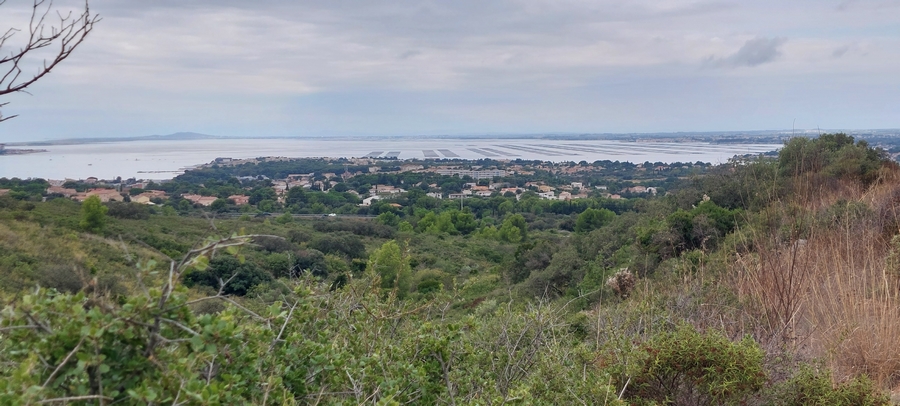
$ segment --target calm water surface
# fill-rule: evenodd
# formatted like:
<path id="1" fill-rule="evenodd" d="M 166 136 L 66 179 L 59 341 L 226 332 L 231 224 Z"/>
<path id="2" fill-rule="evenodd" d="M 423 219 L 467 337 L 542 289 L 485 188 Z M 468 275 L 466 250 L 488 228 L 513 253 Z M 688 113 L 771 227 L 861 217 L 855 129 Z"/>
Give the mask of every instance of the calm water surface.
<path id="1" fill-rule="evenodd" d="M 183 172 L 185 168 L 209 162 L 219 157 L 248 158 L 271 156 L 298 157 L 378 157 L 395 156 L 401 159 L 419 158 L 512 159 L 542 160 L 555 162 L 609 160 L 637 162 L 702 162 L 721 163 L 734 155 L 755 154 L 779 149 L 782 145 L 762 144 L 734 144 L 629 142 L 588 140 L 566 141 L 535 139 L 394 139 L 380 140 L 252 139 L 209 139 L 177 141 L 137 141 L 39 147 L 50 151 L 45 153 L 0 156 L 0 177 L 60 179 L 82 179 L 92 176 L 102 179 L 122 178 L 169 179 Z"/>

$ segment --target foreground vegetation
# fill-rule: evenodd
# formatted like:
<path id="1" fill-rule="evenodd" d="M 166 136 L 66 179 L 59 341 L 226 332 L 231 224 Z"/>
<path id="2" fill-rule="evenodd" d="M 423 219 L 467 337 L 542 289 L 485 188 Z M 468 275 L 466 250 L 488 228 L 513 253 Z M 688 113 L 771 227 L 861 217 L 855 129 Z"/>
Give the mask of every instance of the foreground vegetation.
<path id="1" fill-rule="evenodd" d="M 386 209 L 372 219 L 267 217 L 189 217 L 169 211 L 55 199 L 34 202 L 26 181 L 0 200 L 0 284 L 4 301 L 0 325 L 0 404 L 68 403 L 73 404 L 713 404 L 840 405 L 888 404 L 890 392 L 900 381 L 900 350 L 893 343 L 900 332 L 900 211 L 900 170 L 878 151 L 839 133 L 812 140 L 793 139 L 776 158 L 717 168 L 674 185 L 665 196 L 611 202 L 601 198 L 555 210 L 535 199 L 503 199 L 473 208 L 405 201 L 405 210 Z"/>

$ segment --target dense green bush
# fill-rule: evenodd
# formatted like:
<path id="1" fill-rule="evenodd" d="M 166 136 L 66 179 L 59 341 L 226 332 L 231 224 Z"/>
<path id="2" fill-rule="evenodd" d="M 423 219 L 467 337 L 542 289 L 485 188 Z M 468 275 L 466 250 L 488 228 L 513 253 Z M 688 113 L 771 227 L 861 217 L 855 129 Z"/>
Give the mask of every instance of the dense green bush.
<path id="1" fill-rule="evenodd" d="M 656 402 L 675 405 L 710 405 L 739 404 L 762 388 L 767 381 L 763 368 L 763 352 L 755 342 L 748 337 L 739 342 L 732 342 L 718 331 L 697 332 L 692 326 L 682 325 L 674 331 L 656 335 L 640 349 L 643 359 L 627 387 L 626 396 L 635 403 Z"/>
<path id="2" fill-rule="evenodd" d="M 270 281 L 273 277 L 250 262 L 241 263 L 238 259 L 232 256 L 224 255 L 210 260 L 207 268 L 202 270 L 195 270 L 186 274 L 184 278 L 185 285 L 189 287 L 197 285 L 208 286 L 218 291 L 224 282 L 228 282 L 224 287 L 223 294 L 243 296 L 254 287 L 259 284 Z"/>
<path id="3" fill-rule="evenodd" d="M 143 204 L 135 203 L 111 202 L 107 204 L 108 210 L 107 214 L 112 217 L 123 219 L 144 220 L 150 218 L 150 210 L 148 206 Z"/>
<path id="4" fill-rule="evenodd" d="M 810 366 L 803 366 L 797 374 L 773 388 L 770 403 L 775 406 L 885 406 L 890 404 L 889 398 L 880 392 L 866 376 L 857 377 L 836 385 L 832 383 L 831 375 L 828 371 L 819 370 Z"/>
<path id="5" fill-rule="evenodd" d="M 369 220 L 352 220 L 343 219 L 336 221 L 323 220 L 314 222 L 313 227 L 316 231 L 323 232 L 333 232 L 346 231 L 360 236 L 384 238 L 393 238 L 396 232 L 394 228 Z"/>
<path id="6" fill-rule="evenodd" d="M 330 234 L 319 236 L 308 243 L 309 247 L 320 251 L 327 254 L 332 254 L 344 256 L 349 259 L 360 258 L 366 258 L 366 253 L 365 246 L 360 238 L 354 235 L 347 233 L 330 233 Z"/>

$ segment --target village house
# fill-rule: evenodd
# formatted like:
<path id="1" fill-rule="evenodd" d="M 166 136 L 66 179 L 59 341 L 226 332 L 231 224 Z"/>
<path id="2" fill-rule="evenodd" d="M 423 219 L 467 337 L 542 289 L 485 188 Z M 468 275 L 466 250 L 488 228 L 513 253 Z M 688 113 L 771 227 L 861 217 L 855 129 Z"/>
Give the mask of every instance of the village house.
<path id="1" fill-rule="evenodd" d="M 68 198 L 72 197 L 78 193 L 75 189 L 65 188 L 58 186 L 49 186 L 46 191 L 47 194 L 58 194 Z"/>
<path id="2" fill-rule="evenodd" d="M 639 193 L 639 194 L 643 193 L 647 193 L 647 188 L 644 186 L 639 185 L 632 187 L 623 189 L 622 192 Z"/>
<path id="3" fill-rule="evenodd" d="M 312 174 L 288 174 L 286 178 L 287 181 L 307 181 L 314 175 Z"/>
<path id="4" fill-rule="evenodd" d="M 273 184 L 273 189 L 274 189 L 277 196 L 280 196 L 285 194 L 289 187 L 287 181 L 274 181 Z"/>
<path id="5" fill-rule="evenodd" d="M 572 200 L 572 194 L 569 192 L 561 192 L 558 197 L 558 200 L 563 200 L 565 201 Z"/>
<path id="6" fill-rule="evenodd" d="M 358 205 L 361 207 L 369 207 L 374 201 L 382 199 L 381 198 L 381 197 L 377 195 L 363 199 L 362 201 L 363 202 Z"/>
<path id="7" fill-rule="evenodd" d="M 181 196 L 187 200 L 192 202 L 192 203 L 204 206 L 210 206 L 218 198 L 214 196 L 204 196 L 193 194 L 186 194 Z"/>
<path id="8" fill-rule="evenodd" d="M 146 194 L 142 193 L 134 196 L 130 196 L 131 202 L 136 203 L 149 205 L 153 205 L 154 204 L 151 200 L 151 196 Z"/>
<path id="9" fill-rule="evenodd" d="M 88 196 L 96 196 L 100 198 L 101 202 L 120 201 L 124 201 L 123 195 L 119 192 L 113 189 L 93 189 L 89 190 L 86 194 Z"/>
<path id="10" fill-rule="evenodd" d="M 426 193 L 427 196 L 432 197 L 436 199 L 442 199 L 442 193 L 438 192 L 430 192 Z"/>
<path id="11" fill-rule="evenodd" d="M 466 176 L 470 176 L 474 179 L 490 179 L 496 177 L 504 177 L 508 175 L 508 171 L 496 169 L 490 170 L 475 170 L 437 168 L 432 171 L 438 174 L 448 176 L 458 176 L 461 178 Z"/>
<path id="12" fill-rule="evenodd" d="M 245 205 L 249 204 L 249 201 L 250 197 L 245 195 L 232 195 L 227 198 L 235 203 L 234 204 L 238 206 Z"/>
<path id="13" fill-rule="evenodd" d="M 131 197 L 131 201 L 136 203 L 147 204 L 153 204 L 152 201 L 154 199 L 167 199 L 167 195 L 164 191 L 154 190 L 149 190 L 136 195 Z"/>
<path id="14" fill-rule="evenodd" d="M 555 194 L 552 190 L 547 192 L 539 192 L 538 194 L 539 198 L 552 200 L 556 199 Z"/>
<path id="15" fill-rule="evenodd" d="M 393 195 L 407 192 L 406 190 L 389 185 L 374 185 L 370 190 L 370 195 Z"/>
<path id="16" fill-rule="evenodd" d="M 424 166 L 423 165 L 413 164 L 405 164 L 400 166 L 400 172 L 407 172 L 423 170 Z"/>

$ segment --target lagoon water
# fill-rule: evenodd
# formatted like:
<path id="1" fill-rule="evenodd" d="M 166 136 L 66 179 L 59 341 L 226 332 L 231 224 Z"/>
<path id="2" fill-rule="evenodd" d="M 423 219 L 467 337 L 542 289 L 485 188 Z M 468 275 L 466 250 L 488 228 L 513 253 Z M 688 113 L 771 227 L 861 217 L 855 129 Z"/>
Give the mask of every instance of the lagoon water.
<path id="1" fill-rule="evenodd" d="M 116 177 L 146 179 L 171 179 L 190 167 L 210 162 L 219 157 L 248 158 L 272 156 L 292 157 L 396 157 L 400 159 L 447 158 L 478 159 L 483 158 L 541 160 L 553 162 L 611 160 L 638 162 L 702 162 L 723 163 L 735 155 L 754 154 L 777 150 L 782 145 L 764 144 L 715 144 L 692 142 L 634 142 L 598 140 L 490 139 L 389 138 L 385 139 L 212 139 L 169 141 L 134 141 L 34 147 L 49 150 L 42 153 L 0 156 L 0 177 L 60 179 L 82 179 L 93 176 L 102 179 L 112 179 Z"/>

